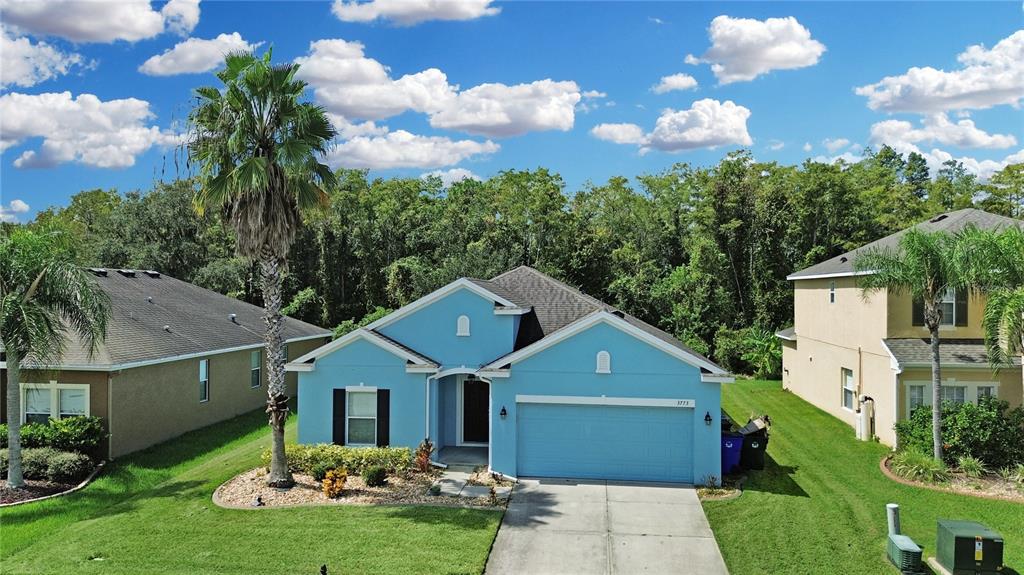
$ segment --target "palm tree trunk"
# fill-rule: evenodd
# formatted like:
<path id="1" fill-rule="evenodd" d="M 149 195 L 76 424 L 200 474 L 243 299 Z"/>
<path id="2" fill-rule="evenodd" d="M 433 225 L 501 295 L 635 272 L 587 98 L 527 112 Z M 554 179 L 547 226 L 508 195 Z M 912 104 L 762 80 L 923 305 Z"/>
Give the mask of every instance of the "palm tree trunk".
<path id="1" fill-rule="evenodd" d="M 264 301 L 265 344 L 268 386 L 267 412 L 272 433 L 271 461 L 269 475 L 267 479 L 268 485 L 275 487 L 291 487 L 294 481 L 289 471 L 285 452 L 284 437 L 285 423 L 289 410 L 285 386 L 282 310 L 282 273 L 283 261 L 275 256 L 270 255 L 260 259 Z"/>
<path id="2" fill-rule="evenodd" d="M 943 449 L 941 428 L 942 422 L 941 418 L 942 412 L 941 371 L 939 351 L 940 347 L 939 328 L 936 324 L 930 328 L 930 344 L 932 371 L 932 397 L 933 451 L 934 458 L 938 461 L 943 461 Z"/>
<path id="3" fill-rule="evenodd" d="M 8 348 L 6 352 L 7 362 L 7 399 L 8 443 L 9 447 L 8 456 L 8 473 L 7 482 L 10 487 L 15 488 L 21 487 L 24 483 L 22 465 L 21 442 L 20 383 L 20 360 L 16 350 Z"/>

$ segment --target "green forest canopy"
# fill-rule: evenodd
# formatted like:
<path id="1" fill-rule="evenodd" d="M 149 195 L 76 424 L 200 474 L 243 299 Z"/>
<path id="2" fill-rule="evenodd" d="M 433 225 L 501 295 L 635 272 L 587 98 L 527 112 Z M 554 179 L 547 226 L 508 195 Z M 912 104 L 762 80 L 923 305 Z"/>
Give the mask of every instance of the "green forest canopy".
<path id="1" fill-rule="evenodd" d="M 799 167 L 757 162 L 748 151 L 734 152 L 709 169 L 677 164 L 660 173 L 618 178 L 567 192 L 560 176 L 547 170 L 506 171 L 484 181 L 465 179 L 445 189 L 438 178 L 368 179 L 366 171 L 340 170 L 327 207 L 308 216 L 290 255 L 285 297 L 292 315 L 323 326 L 354 326 L 368 313 L 401 306 L 461 276 L 488 278 L 521 264 L 533 266 L 664 329 L 736 372 L 746 371 L 750 334 L 767 334 L 792 323 L 792 290 L 786 275 L 898 230 L 938 213 L 972 206 L 1013 217 L 1024 217 L 1024 164 L 1010 165 L 984 184 L 953 160 L 932 176 L 918 154 L 905 158 L 887 146 L 856 164 L 805 162 Z M 58 226 L 75 236 L 82 265 L 153 269 L 259 305 L 250 263 L 235 256 L 232 237 L 217 213 L 198 216 L 192 208 L 193 180 L 161 181 L 148 193 L 90 190 L 74 195 L 69 206 L 41 211 L 30 225 Z"/>

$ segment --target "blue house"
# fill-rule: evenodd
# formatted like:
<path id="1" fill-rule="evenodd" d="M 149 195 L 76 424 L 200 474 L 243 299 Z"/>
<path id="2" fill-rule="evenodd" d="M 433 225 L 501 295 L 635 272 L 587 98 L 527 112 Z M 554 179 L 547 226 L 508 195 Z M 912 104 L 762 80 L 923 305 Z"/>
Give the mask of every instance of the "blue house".
<path id="1" fill-rule="evenodd" d="M 426 437 L 435 443 L 439 462 L 461 462 L 467 455 L 487 464 L 490 470 L 511 477 L 561 477 L 701 483 L 720 476 L 720 384 L 732 380 L 724 370 L 668 334 L 525 265 L 488 280 L 461 278 L 361 329 L 356 330 L 287 364 L 287 370 L 298 372 L 299 442 L 373 446 L 416 446 Z"/>

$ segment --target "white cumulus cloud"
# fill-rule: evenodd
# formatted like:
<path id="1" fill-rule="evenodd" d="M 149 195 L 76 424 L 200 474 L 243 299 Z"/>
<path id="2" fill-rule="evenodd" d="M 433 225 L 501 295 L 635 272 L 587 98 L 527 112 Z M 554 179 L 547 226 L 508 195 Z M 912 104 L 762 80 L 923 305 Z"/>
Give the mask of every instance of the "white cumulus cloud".
<path id="1" fill-rule="evenodd" d="M 812 38 L 809 30 L 792 17 L 759 20 L 722 15 L 713 19 L 708 32 L 711 45 L 701 57 L 687 55 L 685 62 L 692 65 L 703 63 L 709 64 L 720 85 L 751 80 L 773 70 L 798 69 L 816 64 L 827 49 L 822 43 Z"/>
<path id="2" fill-rule="evenodd" d="M 348 22 L 371 22 L 379 19 L 389 21 L 401 26 L 408 26 L 431 20 L 441 20 L 452 21 L 471 20 L 500 13 L 501 9 L 492 5 L 493 0 L 371 0 L 367 1 L 345 0 L 335 0 L 332 10 L 340 20 Z"/>
<path id="3" fill-rule="evenodd" d="M 27 203 L 20 199 L 13 199 L 6 207 L 0 204 L 0 222 L 12 222 L 17 221 L 18 215 L 29 211 L 30 207 Z"/>
<path id="4" fill-rule="evenodd" d="M 811 143 L 806 141 L 802 148 L 804 152 L 809 152 L 811 151 L 813 147 Z"/>
<path id="5" fill-rule="evenodd" d="M 424 179 L 431 177 L 436 177 L 440 178 L 443 187 L 447 188 L 456 183 L 467 179 L 478 180 L 482 179 L 471 171 L 464 168 L 453 168 L 445 171 L 436 170 L 422 174 L 420 177 Z"/>
<path id="6" fill-rule="evenodd" d="M 850 142 L 847 138 L 837 138 L 835 139 L 827 138 L 822 141 L 822 145 L 831 153 L 835 153 L 841 149 L 849 146 Z"/>
<path id="7" fill-rule="evenodd" d="M 654 93 L 661 94 L 672 91 L 680 91 L 692 89 L 697 87 L 698 83 L 696 79 L 689 75 L 684 73 L 672 74 L 674 75 L 665 76 L 660 79 L 659 83 L 651 88 Z"/>
<path id="8" fill-rule="evenodd" d="M 3 119 L 3 131 L 0 135 L 0 150 L 5 150 L 32 138 L 41 138 L 42 142 L 37 149 L 25 150 L 13 163 L 20 168 L 41 168 L 71 162 L 102 168 L 121 168 L 133 165 L 137 156 L 155 146 L 172 146 L 180 142 L 180 136 L 148 124 L 153 116 L 146 101 L 132 98 L 103 101 L 91 94 L 81 94 L 73 99 L 70 92 L 31 95 L 10 93 L 0 96 L 0 115 Z"/>
<path id="9" fill-rule="evenodd" d="M 888 120 L 876 123 L 871 128 L 871 139 L 874 144 L 899 143 L 925 143 L 948 145 L 963 148 L 1007 148 L 1017 144 L 1017 138 L 1011 134 L 990 134 L 976 127 L 973 121 L 968 119 L 961 119 L 953 123 L 945 113 L 937 113 L 923 117 L 921 128 L 915 128 L 909 121 L 895 120 Z"/>
<path id="10" fill-rule="evenodd" d="M 733 145 L 751 145 L 752 141 L 747 130 L 746 122 L 750 115 L 750 110 L 731 101 L 722 102 L 711 99 L 703 99 L 693 103 L 688 110 L 664 109 L 657 120 L 654 129 L 645 135 L 642 129 L 634 124 L 602 124 L 594 127 L 590 133 L 595 137 L 617 143 L 641 145 L 641 153 L 653 149 L 669 152 Z"/>
<path id="11" fill-rule="evenodd" d="M 328 153 L 328 163 L 333 167 L 382 169 L 397 168 L 430 168 L 450 166 L 474 156 L 494 153 L 500 149 L 499 145 L 490 141 L 479 142 L 471 140 L 455 140 L 445 137 L 416 135 L 403 130 L 397 130 L 382 136 L 358 136 L 338 144 Z"/>
<path id="12" fill-rule="evenodd" d="M 298 75 L 313 87 L 315 99 L 332 113 L 353 120 L 380 120 L 409 111 L 427 114 L 431 126 L 493 137 L 506 137 L 534 131 L 571 129 L 574 123 L 576 105 L 582 96 L 575 82 L 546 79 L 524 84 L 508 85 L 497 83 L 486 83 L 464 90 L 449 83 L 446 75 L 440 69 L 432 68 L 393 79 L 388 68 L 376 60 L 366 57 L 362 43 L 335 39 L 325 39 L 311 43 L 309 55 L 295 59 L 302 66 Z"/>
<path id="13" fill-rule="evenodd" d="M 6 24 L 38 36 L 56 36 L 75 42 L 95 42 L 106 43 L 121 40 L 132 42 L 153 37 L 167 30 L 181 34 L 188 34 L 198 23 L 200 13 L 199 0 L 170 0 L 159 10 L 154 10 L 149 0 L 90 1 L 72 0 L 1 0 L 0 7 Z"/>
<path id="14" fill-rule="evenodd" d="M 785 143 L 782 141 L 773 139 L 768 143 L 768 148 L 773 151 L 777 151 L 781 150 L 785 147 Z"/>
<path id="15" fill-rule="evenodd" d="M 80 54 L 64 52 L 54 46 L 42 41 L 33 43 L 28 37 L 15 37 L 5 26 L 0 26 L 0 88 L 11 86 L 30 87 L 42 82 L 67 73 L 74 66 L 81 65 L 83 61 Z"/>
<path id="16" fill-rule="evenodd" d="M 222 65 L 225 54 L 238 51 L 251 51 L 259 45 L 246 42 L 237 31 L 230 34 L 224 33 L 212 39 L 190 38 L 178 43 L 173 47 L 149 58 L 139 67 L 139 71 L 147 75 L 160 76 L 207 72 L 215 69 Z"/>
<path id="17" fill-rule="evenodd" d="M 984 109 L 999 105 L 1019 106 L 1024 94 L 1024 30 L 1019 30 L 989 49 L 979 45 L 970 46 L 957 57 L 962 68 L 949 71 L 928 67 L 912 67 L 899 76 L 889 76 L 876 83 L 856 88 L 854 93 L 866 97 L 869 109 L 891 112 L 931 113 L 967 109 Z"/>

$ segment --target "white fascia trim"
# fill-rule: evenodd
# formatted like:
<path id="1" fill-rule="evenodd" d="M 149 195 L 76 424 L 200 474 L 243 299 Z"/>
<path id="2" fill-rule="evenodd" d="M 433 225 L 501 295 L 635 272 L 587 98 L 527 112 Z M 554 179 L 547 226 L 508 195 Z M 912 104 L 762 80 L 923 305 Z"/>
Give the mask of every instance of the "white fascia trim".
<path id="1" fill-rule="evenodd" d="M 900 365 L 898 360 L 888 347 L 883 338 L 880 342 L 883 348 L 889 356 L 890 360 L 890 368 L 898 374 L 902 372 L 902 368 Z"/>
<path id="2" fill-rule="evenodd" d="M 794 274 L 788 276 L 785 278 L 789 281 L 820 279 L 847 277 L 852 277 L 868 275 L 872 275 L 877 272 L 873 270 L 864 270 L 866 271 L 852 272 L 841 272 L 801 276 Z"/>
<path id="3" fill-rule="evenodd" d="M 499 369 L 508 364 L 512 364 L 527 358 L 562 341 L 582 332 L 599 323 L 606 323 L 671 355 L 684 362 L 697 367 L 706 369 L 714 375 L 728 375 L 721 367 L 700 358 L 662 340 L 636 327 L 617 316 L 604 310 L 600 310 L 592 313 L 544 338 L 507 356 L 499 359 L 483 367 L 483 370 Z"/>
<path id="4" fill-rule="evenodd" d="M 530 395 L 517 394 L 515 397 L 516 403 L 553 404 L 578 405 L 623 406 L 648 407 L 696 408 L 696 403 L 694 399 L 644 398 L 577 396 Z"/>
<path id="5" fill-rule="evenodd" d="M 481 369 L 476 372 L 479 377 L 488 379 L 501 378 L 509 378 L 511 374 L 509 370 L 485 370 Z"/>
<path id="6" fill-rule="evenodd" d="M 495 308 L 494 313 L 496 315 L 523 315 L 529 312 L 531 308 L 522 308 L 518 307 L 514 308 L 507 308 L 503 307 L 501 308 Z"/>
<path id="7" fill-rule="evenodd" d="M 963 370 L 985 370 L 994 371 L 990 365 L 986 364 L 971 364 L 949 363 L 945 362 L 941 364 L 943 371 L 948 369 Z M 932 363 L 924 362 L 918 362 L 916 363 L 911 363 L 903 364 L 903 368 L 930 368 Z M 1017 369 L 1021 366 L 1014 365 L 1009 367 L 1009 369 Z"/>
<path id="8" fill-rule="evenodd" d="M 467 289 L 486 299 L 496 302 L 508 308 L 519 308 L 516 304 L 481 287 L 465 278 L 461 278 L 428 294 L 369 324 L 364 328 L 370 330 L 377 329 L 392 323 L 412 313 L 417 310 L 443 298 L 460 289 Z"/>
<path id="9" fill-rule="evenodd" d="M 731 375 L 723 375 L 701 374 L 701 381 L 705 383 L 735 383 L 735 377 Z"/>
<path id="10" fill-rule="evenodd" d="M 425 365 L 410 365 L 406 367 L 406 373 L 418 373 L 433 374 L 437 373 L 438 369 L 437 367 Z"/>
<path id="11" fill-rule="evenodd" d="M 21 370 L 28 370 L 53 369 L 71 371 L 96 371 L 101 372 L 116 371 L 191 359 L 210 357 L 217 355 L 241 351 L 265 348 L 265 344 L 259 343 L 240 346 L 160 358 L 120 364 L 61 364 L 41 366 L 35 365 L 22 365 Z M 290 343 L 330 337 L 329 332 L 321 335 L 299 337 L 286 340 L 283 343 Z M 6 369 L 6 361 L 2 365 Z"/>
<path id="12" fill-rule="evenodd" d="M 310 362 L 338 350 L 359 339 L 363 339 L 417 366 L 428 367 L 437 367 L 430 364 L 424 363 L 422 359 L 395 345 L 369 330 L 369 328 L 359 328 L 294 360 L 286 365 L 286 371 L 315 371 L 315 363 Z M 295 369 L 296 364 L 306 364 L 314 366 L 312 369 Z"/>
<path id="13" fill-rule="evenodd" d="M 777 332 L 773 335 L 778 338 L 787 341 L 796 342 L 797 340 L 795 336 L 793 337 L 789 337 L 781 335 L 781 332 Z"/>

